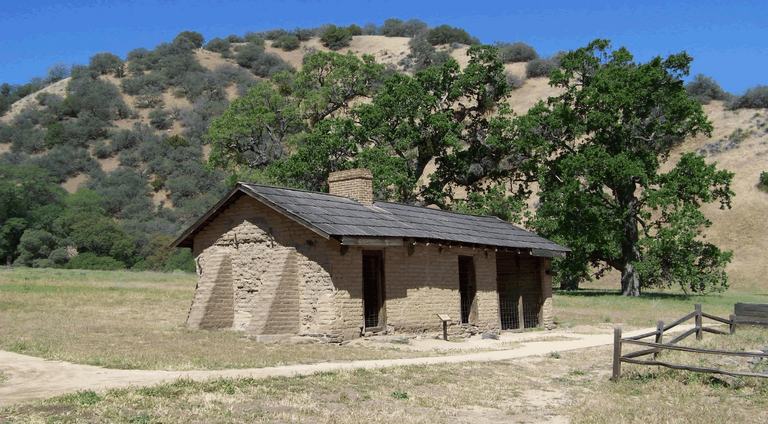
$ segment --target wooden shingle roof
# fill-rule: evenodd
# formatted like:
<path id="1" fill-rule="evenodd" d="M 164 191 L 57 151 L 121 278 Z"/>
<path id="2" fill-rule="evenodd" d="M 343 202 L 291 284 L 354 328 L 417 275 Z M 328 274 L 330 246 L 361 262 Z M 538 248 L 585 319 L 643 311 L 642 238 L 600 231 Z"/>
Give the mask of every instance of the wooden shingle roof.
<path id="1" fill-rule="evenodd" d="M 411 239 L 506 248 L 529 249 L 535 256 L 561 256 L 570 250 L 531 232 L 495 217 L 470 215 L 422 207 L 386 202 L 376 202 L 372 205 L 365 205 L 348 198 L 324 193 L 303 191 L 255 184 L 239 183 L 233 192 L 178 238 L 174 246 L 189 246 L 196 231 L 215 215 L 217 210 L 223 206 L 236 192 L 241 191 L 323 236 L 329 238 L 357 237 Z"/>

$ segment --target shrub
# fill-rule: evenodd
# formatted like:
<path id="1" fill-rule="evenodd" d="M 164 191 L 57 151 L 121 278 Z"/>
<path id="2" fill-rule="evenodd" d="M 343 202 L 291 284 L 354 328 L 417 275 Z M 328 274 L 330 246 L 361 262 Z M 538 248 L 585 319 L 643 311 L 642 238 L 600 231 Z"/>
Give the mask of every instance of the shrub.
<path id="1" fill-rule="evenodd" d="M 66 266 L 69 269 L 101 270 L 117 270 L 125 268 L 125 264 L 111 257 L 105 256 L 99 256 L 90 252 L 83 252 L 70 259 Z"/>
<path id="2" fill-rule="evenodd" d="M 525 43 L 519 42 L 514 43 L 497 43 L 496 46 L 499 52 L 499 57 L 502 62 L 506 63 L 527 62 L 538 58 L 538 54 L 533 47 Z"/>
<path id="3" fill-rule="evenodd" d="M 159 130 L 164 130 L 169 129 L 172 125 L 173 118 L 172 118 L 171 114 L 166 111 L 162 108 L 154 108 L 148 115 L 151 125 L 155 128 Z"/>
<path id="4" fill-rule="evenodd" d="M 385 20 L 380 30 L 382 35 L 390 37 L 414 37 L 427 31 L 427 24 L 420 20 L 416 19 L 412 19 L 405 21 L 399 19 L 391 18 L 386 20 Z"/>
<path id="5" fill-rule="evenodd" d="M 337 50 L 349 45 L 352 38 L 351 34 L 347 28 L 338 27 L 334 25 L 329 25 L 323 32 L 321 36 L 321 41 L 324 46 L 332 50 Z"/>
<path id="6" fill-rule="evenodd" d="M 250 69 L 256 76 L 267 77 L 281 71 L 293 69 L 289 65 L 276 55 L 266 52 L 263 47 L 255 44 L 249 43 L 239 49 L 236 58 L 237 63 L 242 66 Z"/>
<path id="7" fill-rule="evenodd" d="M 314 37 L 316 34 L 316 30 L 312 29 L 297 28 L 294 32 L 295 36 L 297 37 L 299 41 L 307 41 Z"/>
<path id="8" fill-rule="evenodd" d="M 347 27 L 348 32 L 353 36 L 359 36 L 363 34 L 363 30 L 360 26 L 355 24 L 352 24 Z"/>
<path id="9" fill-rule="evenodd" d="M 61 266 L 65 264 L 69 259 L 69 255 L 67 249 L 63 247 L 52 250 L 50 254 L 47 259 L 55 266 Z"/>
<path id="10" fill-rule="evenodd" d="M 35 158 L 30 162 L 48 171 L 51 176 L 55 178 L 58 182 L 63 182 L 67 179 L 81 173 L 88 173 L 98 168 L 98 165 L 86 149 L 67 145 L 57 145 L 43 155 Z"/>
<path id="11" fill-rule="evenodd" d="M 94 144 L 93 151 L 94 155 L 99 159 L 105 159 L 112 156 L 114 152 L 111 146 L 107 142 L 100 140 Z"/>
<path id="12" fill-rule="evenodd" d="M 231 43 L 241 43 L 245 42 L 245 39 L 241 36 L 235 34 L 231 34 L 226 37 L 226 40 L 230 42 Z"/>
<path id="13" fill-rule="evenodd" d="M 274 30 L 269 30 L 264 32 L 262 35 L 266 40 L 276 40 L 283 36 L 288 34 L 287 30 L 281 29 L 272 29 Z"/>
<path id="14" fill-rule="evenodd" d="M 758 185 L 762 190 L 767 191 L 768 191 L 768 171 L 764 171 L 760 173 Z"/>
<path id="15" fill-rule="evenodd" d="M 559 60 L 553 57 L 554 58 L 540 58 L 534 59 L 527 63 L 526 68 L 526 78 L 548 77 L 552 70 L 556 69 L 559 65 Z"/>
<path id="16" fill-rule="evenodd" d="M 147 74 L 139 75 L 129 78 L 123 79 L 121 83 L 122 88 L 125 93 L 131 95 L 157 95 L 163 92 L 169 83 L 163 74 L 156 72 L 151 72 Z"/>
<path id="17" fill-rule="evenodd" d="M 431 29 L 426 33 L 427 40 L 430 44 L 435 45 L 457 43 L 469 45 L 477 44 L 478 40 L 470 35 L 463 29 L 446 25 L 441 25 Z"/>
<path id="18" fill-rule="evenodd" d="M 99 119 L 106 121 L 128 117 L 130 110 L 124 102 L 117 87 L 109 82 L 98 79 L 84 78 L 73 78 L 69 83 L 67 87 L 67 96 L 64 102 L 64 112 L 69 116 L 75 117 L 83 112 L 87 112 Z"/>
<path id="19" fill-rule="evenodd" d="M 440 65 L 450 59 L 450 55 L 444 51 L 437 51 L 433 45 L 429 43 L 423 35 L 419 35 L 409 40 L 410 53 L 402 63 L 405 68 L 417 71 L 431 66 Z"/>
<path id="20" fill-rule="evenodd" d="M 97 73 L 100 75 L 104 75 L 112 73 L 121 78 L 124 74 L 124 64 L 122 60 L 114 54 L 106 52 L 102 53 L 98 53 L 90 58 L 89 64 L 88 68 L 92 71 Z"/>
<path id="21" fill-rule="evenodd" d="M 510 89 L 517 89 L 523 86 L 524 84 L 524 79 L 520 77 L 515 74 L 510 73 L 506 73 L 505 75 L 507 84 Z"/>
<path id="22" fill-rule="evenodd" d="M 752 108 L 756 109 L 759 108 L 768 108 L 768 86 L 756 86 L 748 90 L 742 95 L 736 98 L 730 103 L 729 108 L 733 109 Z"/>
<path id="23" fill-rule="evenodd" d="M 59 242 L 54 235 L 44 230 L 30 229 L 26 229 L 19 240 L 18 251 L 19 255 L 16 261 L 17 264 L 29 266 L 33 265 L 33 261 L 39 259 L 47 259 L 48 257 L 57 246 Z"/>
<path id="24" fill-rule="evenodd" d="M 126 168 L 119 168 L 99 180 L 90 181 L 89 186 L 102 197 L 102 205 L 108 214 L 120 218 L 126 218 L 131 216 L 130 212 L 134 213 L 138 210 L 151 211 L 152 207 L 149 197 L 150 193 L 148 182 L 142 174 L 134 170 Z"/>
<path id="25" fill-rule="evenodd" d="M 261 46 L 263 47 L 265 43 L 263 35 L 259 33 L 251 32 L 249 32 L 245 34 L 244 39 L 245 42 Z"/>
<path id="26" fill-rule="evenodd" d="M 226 39 L 218 38 L 214 38 L 205 45 L 205 49 L 214 52 L 223 53 L 229 53 L 230 49 L 230 41 Z"/>
<path id="27" fill-rule="evenodd" d="M 61 80 L 67 78 L 70 74 L 70 67 L 64 64 L 56 64 L 49 68 L 47 73 L 46 80 L 49 83 L 53 83 Z"/>
<path id="28" fill-rule="evenodd" d="M 272 44 L 272 47 L 279 48 L 285 51 L 291 51 L 299 48 L 300 44 L 299 38 L 295 35 L 291 34 L 285 34 L 276 39 Z"/>
<path id="29" fill-rule="evenodd" d="M 204 38 L 202 34 L 192 31 L 183 31 L 177 35 L 174 39 L 172 44 L 176 47 L 186 50 L 190 50 L 202 47 L 204 42 Z"/>
<path id="30" fill-rule="evenodd" d="M 154 108 L 157 107 L 161 107 L 164 103 L 162 96 L 158 94 L 141 94 L 136 97 L 134 104 L 137 108 L 144 109 Z"/>
<path id="31" fill-rule="evenodd" d="M 689 95 L 701 103 L 706 104 L 713 100 L 726 100 L 729 98 L 729 94 L 723 90 L 715 80 L 702 74 L 697 74 L 693 80 L 686 85 L 686 90 Z"/>

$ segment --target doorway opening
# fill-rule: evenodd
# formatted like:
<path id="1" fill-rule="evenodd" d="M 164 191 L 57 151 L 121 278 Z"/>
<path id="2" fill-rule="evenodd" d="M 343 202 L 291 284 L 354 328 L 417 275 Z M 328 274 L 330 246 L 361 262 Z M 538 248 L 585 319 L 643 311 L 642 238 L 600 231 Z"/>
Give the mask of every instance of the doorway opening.
<path id="1" fill-rule="evenodd" d="M 364 331 L 378 331 L 383 330 L 386 324 L 385 319 L 384 306 L 385 302 L 384 279 L 383 251 L 363 251 L 363 273 L 363 301 Z"/>
<path id="2" fill-rule="evenodd" d="M 473 257 L 469 256 L 458 256 L 459 276 L 459 286 L 461 310 L 461 324 L 467 324 L 475 321 L 476 317 L 476 290 L 475 270 Z"/>

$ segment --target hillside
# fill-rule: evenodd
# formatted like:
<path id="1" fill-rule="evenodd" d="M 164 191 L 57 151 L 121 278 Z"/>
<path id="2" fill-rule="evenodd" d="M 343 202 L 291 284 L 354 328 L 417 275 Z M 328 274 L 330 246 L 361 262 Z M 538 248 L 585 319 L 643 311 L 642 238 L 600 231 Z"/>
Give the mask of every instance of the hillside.
<path id="1" fill-rule="evenodd" d="M 95 77 L 115 89 L 116 97 L 94 135 L 78 142 L 39 142 L 54 127 L 68 129 L 67 125 L 89 125 L 87 107 L 63 113 L 52 111 L 72 95 L 73 76 L 54 83 L 15 102 L 0 119 L 0 163 L 31 163 L 50 168 L 63 188 L 71 193 L 82 187 L 89 187 L 102 194 L 124 196 L 108 211 L 115 217 L 133 222 L 137 231 L 173 234 L 204 211 L 226 189 L 225 174 L 205 167 L 209 149 L 203 137 L 208 122 L 223 111 L 229 102 L 266 74 L 238 63 L 238 50 L 249 48 L 247 40 L 238 40 L 216 50 L 196 47 L 186 52 L 170 52 L 170 56 L 190 61 L 179 78 L 172 76 L 158 84 L 152 77 L 153 73 L 169 72 L 161 60 L 149 59 L 150 51 L 129 55 L 124 65 L 128 71 L 122 77 L 108 71 Z M 735 172 L 733 189 L 736 193 L 732 211 L 722 211 L 712 204 L 704 207 L 714 224 L 706 233 L 710 239 L 725 248 L 734 250 L 735 256 L 729 270 L 734 286 L 757 289 L 767 268 L 761 259 L 768 247 L 768 222 L 763 215 L 768 208 L 768 194 L 757 187 L 759 173 L 768 169 L 768 109 L 727 110 L 723 102 L 713 101 L 704 107 L 715 128 L 711 137 L 701 136 L 687 141 L 675 150 L 670 163 L 683 152 L 698 151 L 706 154 L 707 159 Z M 349 45 L 337 51 L 372 55 L 378 62 L 398 71 L 411 71 L 405 64 L 411 51 L 408 37 L 390 37 L 379 35 L 353 36 Z M 523 113 L 538 101 L 556 93 L 545 78 L 525 78 L 526 62 L 505 64 L 507 72 L 522 81 L 522 85 L 511 93 L 509 100 L 516 113 Z M 263 51 L 279 58 L 281 63 L 271 63 L 274 68 L 285 66 L 300 68 L 305 54 L 327 50 L 316 36 L 299 42 L 297 49 L 287 51 L 273 46 L 274 41 L 264 41 Z M 438 50 L 447 52 L 463 67 L 467 62 L 467 45 L 438 45 Z M 127 82 L 140 80 L 144 86 L 136 88 Z M 152 213 L 136 211 L 149 205 Z"/>

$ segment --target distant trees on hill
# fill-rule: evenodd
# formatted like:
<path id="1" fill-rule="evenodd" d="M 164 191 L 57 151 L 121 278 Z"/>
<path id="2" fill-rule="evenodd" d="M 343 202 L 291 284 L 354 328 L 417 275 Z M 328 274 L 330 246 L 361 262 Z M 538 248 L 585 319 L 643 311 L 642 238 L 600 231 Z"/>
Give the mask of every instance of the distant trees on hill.
<path id="1" fill-rule="evenodd" d="M 332 25 L 328 25 L 321 34 L 321 41 L 324 46 L 332 50 L 337 50 L 349 45 L 352 38 L 352 33 L 349 28 L 339 27 Z"/>

